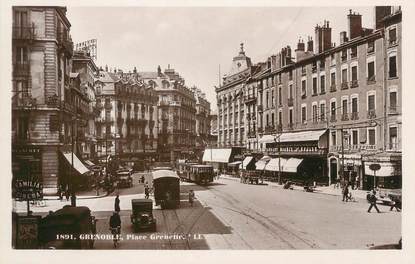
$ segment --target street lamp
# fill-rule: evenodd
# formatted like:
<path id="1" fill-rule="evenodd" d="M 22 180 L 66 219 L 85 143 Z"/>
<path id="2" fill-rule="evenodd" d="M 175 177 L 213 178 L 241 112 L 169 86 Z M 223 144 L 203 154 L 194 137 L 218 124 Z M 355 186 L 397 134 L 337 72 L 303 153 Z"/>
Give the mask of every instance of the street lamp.
<path id="1" fill-rule="evenodd" d="M 280 138 L 281 134 L 276 133 L 276 134 L 274 138 L 275 143 L 278 143 L 277 145 L 278 157 L 278 163 L 279 167 L 278 174 L 278 184 L 282 185 L 281 178 L 281 159 L 280 142 Z M 278 138 L 278 142 L 277 141 Z"/>

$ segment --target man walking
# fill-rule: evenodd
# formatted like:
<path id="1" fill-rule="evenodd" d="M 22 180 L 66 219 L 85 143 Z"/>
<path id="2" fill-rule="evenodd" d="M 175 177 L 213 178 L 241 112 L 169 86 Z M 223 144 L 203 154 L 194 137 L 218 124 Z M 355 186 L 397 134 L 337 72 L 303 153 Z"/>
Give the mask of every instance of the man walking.
<path id="1" fill-rule="evenodd" d="M 114 206 L 115 212 L 119 213 L 120 211 L 120 201 L 118 193 L 117 196 L 116 195 Z"/>
<path id="2" fill-rule="evenodd" d="M 376 191 L 374 190 L 373 189 L 369 197 L 370 207 L 368 209 L 368 213 L 370 213 L 372 208 L 374 207 L 379 214 L 380 212 L 380 211 L 377 206 L 376 203 L 377 199 L 375 193 L 376 195 Z"/>
<path id="3" fill-rule="evenodd" d="M 348 201 L 349 188 L 348 190 L 348 183 L 344 184 L 344 186 L 342 192 L 343 196 L 343 200 L 341 201 L 346 202 Z"/>
<path id="4" fill-rule="evenodd" d="M 148 184 L 146 184 L 144 189 L 145 195 L 145 199 L 149 199 L 149 188 Z"/>
<path id="5" fill-rule="evenodd" d="M 392 211 L 394 207 L 396 210 L 396 211 L 400 212 L 401 208 L 401 203 L 402 203 L 399 197 L 392 197 L 392 203 L 390 209 L 390 211 Z"/>

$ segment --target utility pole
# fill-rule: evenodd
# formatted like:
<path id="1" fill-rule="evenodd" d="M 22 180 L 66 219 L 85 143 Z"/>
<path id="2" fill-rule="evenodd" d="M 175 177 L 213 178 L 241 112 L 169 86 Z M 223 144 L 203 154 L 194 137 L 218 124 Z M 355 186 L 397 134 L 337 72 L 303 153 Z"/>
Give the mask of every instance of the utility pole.
<path id="1" fill-rule="evenodd" d="M 341 147 L 342 157 L 341 161 L 342 171 L 341 169 L 342 174 L 341 175 L 343 181 L 345 179 L 344 174 L 344 170 L 345 172 L 344 167 L 344 134 L 343 127 L 340 129 L 341 133 Z"/>

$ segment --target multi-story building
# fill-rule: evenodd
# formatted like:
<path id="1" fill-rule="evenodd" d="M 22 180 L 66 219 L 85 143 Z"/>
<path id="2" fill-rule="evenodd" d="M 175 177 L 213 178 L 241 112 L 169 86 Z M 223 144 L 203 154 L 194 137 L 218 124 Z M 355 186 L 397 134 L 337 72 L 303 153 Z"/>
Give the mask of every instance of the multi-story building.
<path id="1" fill-rule="evenodd" d="M 212 147 L 216 147 L 217 146 L 218 138 L 218 126 L 217 119 L 218 121 L 217 113 L 216 111 L 212 111 L 209 117 L 210 123 L 210 129 L 208 139 L 208 146 Z"/>
<path id="2" fill-rule="evenodd" d="M 169 66 L 163 73 L 159 65 L 157 72 L 139 72 L 139 76 L 148 84 L 154 88 L 158 96 L 158 109 L 159 131 L 158 153 L 161 161 L 173 161 L 185 158 L 191 159 L 195 158 L 195 153 L 191 150 L 195 147 L 196 129 L 196 100 L 194 92 L 185 85 L 185 80 L 173 69 Z"/>
<path id="3" fill-rule="evenodd" d="M 376 7 L 376 27 L 372 29 L 363 28 L 361 15 L 350 12 L 347 17 L 349 26 L 348 31 L 340 33 L 340 45 L 336 46 L 332 43 L 331 29 L 328 20 L 321 26 L 315 26 L 315 38 L 308 37 L 307 50 L 303 40 L 299 40 L 295 53 L 296 60 L 292 61 L 290 47 L 282 49 L 280 53 L 269 58 L 266 63 L 259 63 L 260 69 L 246 79 L 245 91 L 243 84 L 235 90 L 235 94 L 244 92 L 245 111 L 251 113 L 247 115 L 248 129 L 247 149 L 256 148 L 276 157 L 281 157 L 283 165 L 281 171 L 286 177 L 297 177 L 302 180 L 332 183 L 343 175 L 346 180 L 353 181 L 357 179 L 363 188 L 373 188 L 373 171 L 368 168 L 371 163 L 380 163 L 381 169 L 377 172 L 378 184 L 388 186 L 399 186 L 401 177 L 401 104 L 401 46 L 401 12 L 399 8 Z M 227 99 L 218 90 L 218 108 L 223 111 L 223 102 Z M 226 143 L 221 137 L 217 143 Z"/>
<path id="4" fill-rule="evenodd" d="M 152 87 L 147 85 L 141 79 L 135 70 L 133 73 L 123 73 L 120 69 L 116 72 L 108 72 L 108 68 L 104 71 L 100 71 L 97 79 L 95 82 L 96 104 L 99 114 L 95 121 L 97 141 L 97 155 L 103 159 L 109 155 L 115 156 L 123 162 L 132 162 L 145 159 L 155 159 L 156 155 L 158 131 L 157 122 L 157 104 L 158 98 L 156 93 Z"/>
<path id="5" fill-rule="evenodd" d="M 242 43 L 239 54 L 233 58 L 232 65 L 229 72 L 223 79 L 222 85 L 216 88 L 218 112 L 218 147 L 240 146 L 244 146 L 245 142 L 245 107 L 243 101 L 244 96 L 243 89 L 248 78 L 253 72 L 254 68 L 251 63 L 251 59 L 246 56 Z"/>
<path id="6" fill-rule="evenodd" d="M 96 157 L 95 153 L 96 149 L 96 136 L 95 119 L 99 113 L 95 106 L 95 95 L 94 80 L 96 77 L 99 69 L 94 62 L 87 52 L 83 51 L 75 51 L 72 60 L 72 71 L 79 74 L 80 82 L 80 88 L 86 95 L 88 99 L 88 108 L 87 123 L 85 129 L 85 133 L 83 134 L 84 142 L 81 147 L 82 158 L 86 160 L 94 160 Z"/>
<path id="7" fill-rule="evenodd" d="M 13 64 L 12 130 L 12 142 L 13 178 L 30 176 L 42 183 L 44 188 L 44 193 L 56 193 L 58 184 L 67 185 L 70 174 L 74 173 L 68 167 L 68 151 L 75 151 L 74 142 L 77 136 L 78 127 L 82 125 L 80 117 L 84 115 L 84 98 L 77 86 L 77 76 L 72 76 L 73 81 L 71 81 L 71 64 L 70 60 L 73 54 L 73 45 L 69 33 L 71 25 L 66 16 L 66 7 L 38 7 L 21 6 L 13 8 L 13 42 L 12 46 Z M 74 160 L 79 160 L 75 154 Z"/>
<path id="8" fill-rule="evenodd" d="M 192 90 L 195 96 L 196 102 L 196 124 L 195 128 L 196 136 L 195 144 L 194 148 L 196 153 L 194 154 L 201 160 L 203 153 L 204 149 L 208 146 L 209 140 L 210 130 L 210 102 L 206 100 L 206 95 L 201 90 L 196 87 L 191 87 Z"/>

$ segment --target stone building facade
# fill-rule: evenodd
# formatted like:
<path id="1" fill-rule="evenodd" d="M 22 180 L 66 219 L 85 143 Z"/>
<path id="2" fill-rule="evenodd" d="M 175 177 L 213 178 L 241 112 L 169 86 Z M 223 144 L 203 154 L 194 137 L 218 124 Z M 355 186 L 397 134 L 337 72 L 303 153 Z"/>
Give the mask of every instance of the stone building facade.
<path id="1" fill-rule="evenodd" d="M 195 158 L 195 153 L 191 150 L 194 148 L 196 139 L 196 100 L 194 92 L 185 85 L 185 80 L 173 69 L 169 67 L 162 72 L 160 65 L 156 72 L 139 72 L 139 75 L 145 83 L 151 85 L 154 89 L 158 97 L 158 111 L 157 115 L 159 120 L 158 151 L 160 161 L 166 161 L 173 162 L 179 159 L 191 159 Z"/>
<path id="2" fill-rule="evenodd" d="M 24 177 L 29 175 L 36 178 L 43 184 L 45 193 L 55 193 L 58 185 L 59 165 L 63 162 L 60 158 L 60 152 L 71 149 L 71 139 L 75 136 L 73 132 L 77 122 L 76 115 L 77 108 L 70 96 L 74 94 L 70 76 L 71 68 L 70 60 L 73 53 L 73 45 L 69 33 L 71 25 L 66 16 L 66 7 L 36 7 L 20 6 L 13 8 L 13 15 L 12 50 L 13 60 L 12 131 L 12 150 L 13 174 L 14 178 Z"/>
<path id="3" fill-rule="evenodd" d="M 229 109 L 235 109 L 229 99 L 234 102 L 236 98 L 242 98 L 245 105 L 246 121 L 244 128 L 247 137 L 246 141 L 242 140 L 249 152 L 259 152 L 287 160 L 293 157 L 298 163 L 294 171 L 288 171 L 285 176 L 298 178 L 304 181 L 316 181 L 324 183 L 333 183 L 340 178 L 351 181 L 357 180 L 364 189 L 373 187 L 373 172 L 368 168 L 371 163 L 380 163 L 383 167 L 378 173 L 378 184 L 386 186 L 399 186 L 401 177 L 401 27 L 401 8 L 375 7 L 376 28 L 370 29 L 363 28 L 361 16 L 351 11 L 347 16 L 349 28 L 340 34 L 340 45 L 336 46 L 332 43 L 331 28 L 328 20 L 314 28 L 315 38 L 308 37 L 306 41 L 300 39 L 295 50 L 295 62 L 292 58 L 290 46 L 283 48 L 278 54 L 270 57 L 264 62 L 251 67 L 250 74 L 242 78 L 242 74 L 238 73 L 239 83 L 223 84 L 222 89 L 217 89 L 219 115 L 218 120 L 222 125 L 219 134 L 218 144 L 225 144 L 239 145 L 233 141 L 229 142 L 229 122 L 224 122 L 229 114 Z M 224 94 L 230 87 L 235 88 L 231 93 Z"/>
<path id="4" fill-rule="evenodd" d="M 102 161 L 109 155 L 115 156 L 123 162 L 132 162 L 145 159 L 153 159 L 156 155 L 158 133 L 157 118 L 157 104 L 158 98 L 153 88 L 145 83 L 136 72 L 130 73 L 123 73 L 120 69 L 116 72 L 100 71 L 98 77 L 95 82 L 96 102 L 96 108 L 99 113 L 95 120 L 97 143 L 97 155 Z"/>

